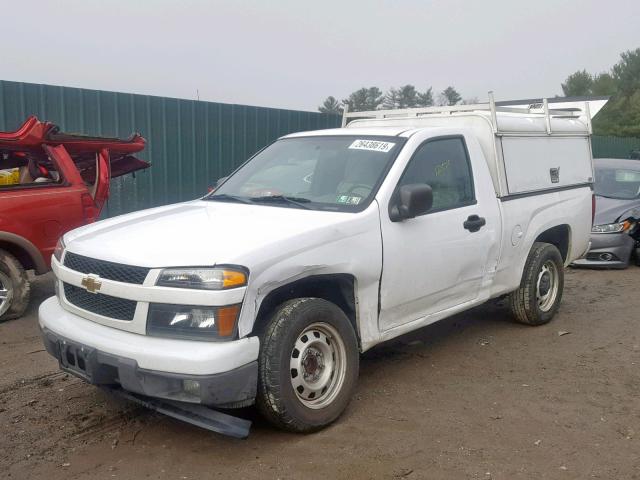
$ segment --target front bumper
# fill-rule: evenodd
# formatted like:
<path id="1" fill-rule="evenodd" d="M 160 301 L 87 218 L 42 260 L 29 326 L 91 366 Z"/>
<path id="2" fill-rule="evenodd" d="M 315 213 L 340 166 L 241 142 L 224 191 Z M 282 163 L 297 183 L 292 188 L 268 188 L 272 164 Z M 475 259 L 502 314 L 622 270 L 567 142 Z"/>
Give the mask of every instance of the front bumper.
<path id="1" fill-rule="evenodd" d="M 39 312 L 39 322 L 46 350 L 59 361 L 60 368 L 95 385 L 120 385 L 123 389 L 143 395 L 219 407 L 236 407 L 251 404 L 255 398 L 257 387 L 257 362 L 259 343 L 256 336 L 229 342 L 201 342 L 150 337 L 118 330 L 91 322 L 64 310 L 55 296 L 42 303 Z"/>
<path id="2" fill-rule="evenodd" d="M 627 233 L 602 234 L 591 234 L 591 247 L 585 258 L 574 261 L 573 265 L 578 266 L 601 268 L 624 268 L 628 266 L 630 257 L 636 241 Z"/>

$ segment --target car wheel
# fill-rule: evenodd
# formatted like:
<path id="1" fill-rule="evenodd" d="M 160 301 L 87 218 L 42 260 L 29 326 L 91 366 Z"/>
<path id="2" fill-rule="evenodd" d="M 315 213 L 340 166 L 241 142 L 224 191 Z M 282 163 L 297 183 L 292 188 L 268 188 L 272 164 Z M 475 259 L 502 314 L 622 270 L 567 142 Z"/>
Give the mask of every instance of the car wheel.
<path id="1" fill-rule="evenodd" d="M 25 270 L 18 260 L 12 255 L 4 250 L 0 250 L 0 321 L 10 320 L 22 316 L 28 305 L 30 293 L 30 285 Z"/>
<path id="2" fill-rule="evenodd" d="M 509 303 L 514 318 L 521 323 L 531 325 L 541 325 L 547 323 L 552 319 L 560 305 L 564 283 L 564 269 L 563 260 L 559 251 L 554 245 L 540 242 L 535 242 L 530 252 L 526 262 L 520 286 L 517 290 L 509 294 Z"/>
<path id="3" fill-rule="evenodd" d="M 294 432 L 311 432 L 321 429 L 336 420 L 348 405 L 358 378 L 359 354 L 356 336 L 350 321 L 342 310 L 331 302 L 316 298 L 300 298 L 285 302 L 275 310 L 261 338 L 259 365 L 259 379 L 257 405 L 262 414 L 277 427 Z"/>
<path id="4" fill-rule="evenodd" d="M 635 250 L 635 262 L 636 266 L 640 266 L 640 247 L 636 247 Z"/>

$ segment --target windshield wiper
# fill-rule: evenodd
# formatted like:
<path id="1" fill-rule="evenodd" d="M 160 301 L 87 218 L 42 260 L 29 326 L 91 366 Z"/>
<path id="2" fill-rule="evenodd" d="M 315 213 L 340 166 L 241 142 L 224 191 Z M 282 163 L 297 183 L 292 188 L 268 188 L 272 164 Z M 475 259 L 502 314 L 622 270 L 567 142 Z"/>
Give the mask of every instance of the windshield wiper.
<path id="1" fill-rule="evenodd" d="M 252 202 L 248 199 L 241 197 L 232 195 L 224 194 L 219 194 L 210 196 L 204 198 L 204 200 L 209 200 L 228 201 L 240 203 L 251 204 Z"/>
<path id="2" fill-rule="evenodd" d="M 268 196 L 254 197 L 250 200 L 257 203 L 265 203 L 269 202 L 280 203 L 285 203 L 304 209 L 310 209 L 309 205 L 305 205 L 305 203 L 309 203 L 312 201 L 306 198 L 277 195 L 266 195 Z"/>

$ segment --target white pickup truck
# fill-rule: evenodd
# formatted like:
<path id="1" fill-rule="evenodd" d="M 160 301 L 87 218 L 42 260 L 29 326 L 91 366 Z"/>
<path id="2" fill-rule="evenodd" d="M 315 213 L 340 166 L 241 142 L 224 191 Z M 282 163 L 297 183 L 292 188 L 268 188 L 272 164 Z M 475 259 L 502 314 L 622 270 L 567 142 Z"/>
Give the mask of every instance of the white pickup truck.
<path id="1" fill-rule="evenodd" d="M 40 305 L 39 320 L 46 349 L 58 359 L 62 368 L 97 385 L 116 385 L 135 394 L 229 409 L 254 404 L 275 426 L 305 433 L 327 426 L 345 410 L 357 383 L 360 353 L 380 343 L 498 297 L 507 296 L 516 321 L 535 326 L 550 321 L 559 307 L 563 291 L 563 268 L 588 250 L 593 211 L 590 110 L 550 111 L 546 100 L 539 111 L 501 108 L 492 101 L 483 105 L 406 110 L 345 113 L 345 128 L 289 134 L 257 153 L 202 199 L 128 214 L 74 230 L 62 238 L 52 260 L 57 294 Z"/>

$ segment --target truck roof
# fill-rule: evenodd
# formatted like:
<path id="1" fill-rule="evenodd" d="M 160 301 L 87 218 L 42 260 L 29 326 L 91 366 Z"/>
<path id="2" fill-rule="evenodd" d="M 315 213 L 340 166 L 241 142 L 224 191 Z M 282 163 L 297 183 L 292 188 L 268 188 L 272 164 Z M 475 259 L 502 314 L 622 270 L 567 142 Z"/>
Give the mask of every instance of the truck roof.
<path id="1" fill-rule="evenodd" d="M 286 135 L 280 138 L 290 138 L 312 136 L 360 135 L 365 136 L 408 136 L 405 132 L 415 129 L 402 126 L 377 126 L 361 128 L 338 128 L 298 132 Z"/>

